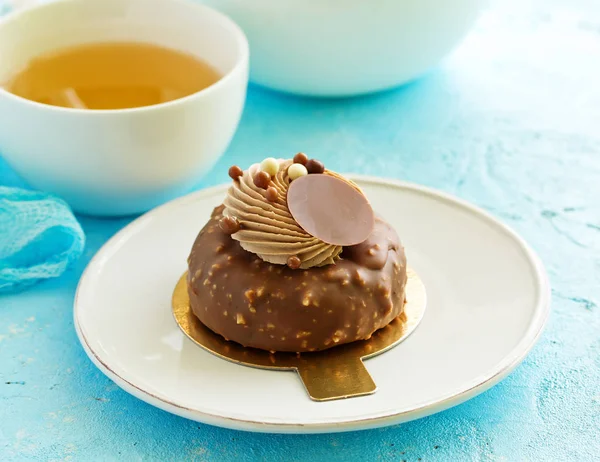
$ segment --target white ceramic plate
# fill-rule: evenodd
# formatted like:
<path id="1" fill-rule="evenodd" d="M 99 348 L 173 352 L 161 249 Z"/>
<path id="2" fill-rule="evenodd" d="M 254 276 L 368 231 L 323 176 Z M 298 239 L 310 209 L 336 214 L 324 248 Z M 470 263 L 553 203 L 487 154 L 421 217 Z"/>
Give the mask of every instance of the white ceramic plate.
<path id="1" fill-rule="evenodd" d="M 201 191 L 169 203 L 139 218 L 116 235 L 94 257 L 80 281 L 75 302 L 75 326 L 84 349 L 98 367 L 127 392 L 166 411 L 209 424 L 252 431 L 302 433 L 346 431 L 394 424 L 428 415 L 460 403 L 488 389 L 510 373 L 521 362 L 540 335 L 549 312 L 550 290 L 543 266 L 531 249 L 513 232 L 481 210 L 439 192 L 409 184 L 354 176 L 375 206 L 395 226 L 406 247 L 408 260 L 424 281 L 429 304 L 421 325 L 409 338 L 391 351 L 366 361 L 366 366 L 378 386 L 378 392 L 369 396 L 329 402 L 311 402 L 295 372 L 261 370 L 234 364 L 207 353 L 185 337 L 173 319 L 170 305 L 173 288 L 186 268 L 186 259 L 194 239 L 214 207 L 222 201 L 227 186 Z"/>

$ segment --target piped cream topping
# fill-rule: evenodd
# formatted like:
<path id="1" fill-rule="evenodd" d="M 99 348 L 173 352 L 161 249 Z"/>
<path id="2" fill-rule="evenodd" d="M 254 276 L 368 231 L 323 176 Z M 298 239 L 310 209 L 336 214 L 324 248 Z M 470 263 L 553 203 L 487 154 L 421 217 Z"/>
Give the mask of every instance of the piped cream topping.
<path id="1" fill-rule="evenodd" d="M 292 217 L 287 204 L 287 192 L 291 181 L 287 171 L 293 161 L 279 159 L 280 167 L 277 173 L 272 179 L 271 184 L 278 192 L 278 198 L 273 202 L 267 201 L 266 190 L 256 186 L 253 181 L 254 175 L 260 171 L 260 164 L 254 164 L 230 187 L 224 202 L 225 207 L 224 214 L 236 218 L 242 228 L 237 232 L 232 234 L 232 238 L 238 241 L 243 249 L 255 254 L 265 261 L 275 264 L 285 265 L 290 257 L 297 256 L 301 262 L 300 268 L 304 269 L 332 264 L 339 258 L 342 247 L 325 243 L 304 231 Z"/>

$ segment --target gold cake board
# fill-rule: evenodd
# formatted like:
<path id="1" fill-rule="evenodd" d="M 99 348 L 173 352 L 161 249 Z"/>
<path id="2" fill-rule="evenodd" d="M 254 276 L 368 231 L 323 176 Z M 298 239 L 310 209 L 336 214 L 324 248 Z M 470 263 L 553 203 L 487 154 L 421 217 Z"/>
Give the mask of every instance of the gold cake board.
<path id="1" fill-rule="evenodd" d="M 265 369 L 286 370 L 296 370 L 312 400 L 323 401 L 373 394 L 378 388 L 362 362 L 389 350 L 405 340 L 416 328 L 422 319 L 426 308 L 426 291 L 421 279 L 410 267 L 407 272 L 406 301 L 404 312 L 387 326 L 374 333 L 370 339 L 342 345 L 318 352 L 300 354 L 284 352 L 271 353 L 267 351 L 244 347 L 234 342 L 226 340 L 203 325 L 191 311 L 187 289 L 186 274 L 181 277 L 175 288 L 172 299 L 172 307 L 175 320 L 186 335 L 193 341 L 204 349 L 222 358 L 242 365 Z"/>

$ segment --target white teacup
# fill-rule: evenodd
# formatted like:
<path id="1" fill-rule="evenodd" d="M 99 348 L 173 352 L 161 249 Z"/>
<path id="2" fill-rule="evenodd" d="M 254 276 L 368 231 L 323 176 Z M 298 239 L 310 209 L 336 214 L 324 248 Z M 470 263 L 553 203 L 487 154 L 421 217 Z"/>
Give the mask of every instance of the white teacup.
<path id="1" fill-rule="evenodd" d="M 27 100 L 0 89 L 0 155 L 33 187 L 56 193 L 68 201 L 75 211 L 95 215 L 121 215 L 141 212 L 188 191 L 214 164 L 226 149 L 237 127 L 244 105 L 248 76 L 248 43 L 241 29 L 226 16 L 207 7 L 181 0 L 61 0 L 18 11 L 0 20 L 0 82 L 6 81 L 32 58 L 53 50 L 91 42 L 128 41 L 149 42 L 191 53 L 205 60 L 223 75 L 217 83 L 188 97 L 154 106 L 119 110 L 100 110 L 71 109 L 45 105 Z"/>

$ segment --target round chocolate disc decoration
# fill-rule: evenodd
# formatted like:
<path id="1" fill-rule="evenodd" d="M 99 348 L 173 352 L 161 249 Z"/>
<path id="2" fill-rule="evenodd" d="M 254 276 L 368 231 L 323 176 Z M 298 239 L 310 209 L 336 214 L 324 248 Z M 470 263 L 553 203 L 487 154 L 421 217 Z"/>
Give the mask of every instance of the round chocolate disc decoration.
<path id="1" fill-rule="evenodd" d="M 374 214 L 371 206 L 366 197 L 348 182 L 329 175 L 306 175 L 297 179 L 290 184 L 287 196 L 288 207 L 293 217 L 306 232 L 328 244 L 344 246 L 356 245 L 366 240 L 372 232 L 374 224 Z"/>

